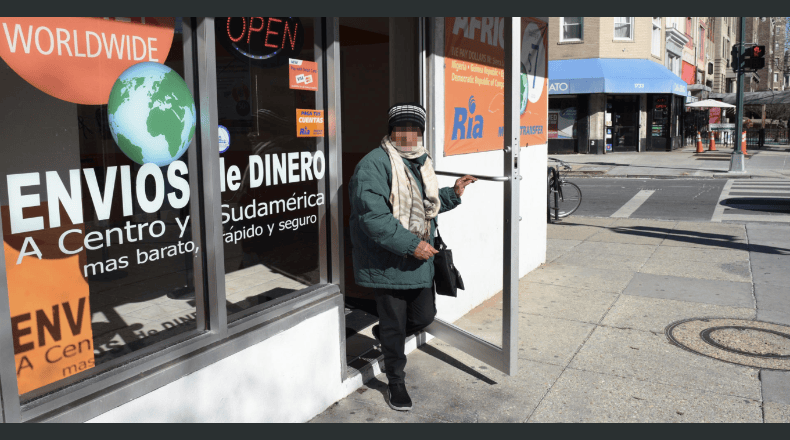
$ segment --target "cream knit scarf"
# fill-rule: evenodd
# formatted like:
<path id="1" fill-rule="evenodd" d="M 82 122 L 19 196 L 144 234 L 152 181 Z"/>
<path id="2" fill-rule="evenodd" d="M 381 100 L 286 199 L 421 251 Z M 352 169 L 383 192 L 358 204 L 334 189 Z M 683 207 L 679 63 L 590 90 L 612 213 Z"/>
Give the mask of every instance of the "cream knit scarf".
<path id="1" fill-rule="evenodd" d="M 393 208 L 393 216 L 407 229 L 423 240 L 428 242 L 430 234 L 430 220 L 438 215 L 441 205 L 438 192 L 438 183 L 430 156 L 427 157 L 425 162 L 420 169 L 422 176 L 425 198 L 420 194 L 420 190 L 413 174 L 407 170 L 401 158 L 410 159 L 416 159 L 427 153 L 422 144 L 410 148 L 411 152 L 397 147 L 391 140 L 389 136 L 384 136 L 380 147 L 388 154 L 392 170 L 392 182 L 389 200 Z"/>

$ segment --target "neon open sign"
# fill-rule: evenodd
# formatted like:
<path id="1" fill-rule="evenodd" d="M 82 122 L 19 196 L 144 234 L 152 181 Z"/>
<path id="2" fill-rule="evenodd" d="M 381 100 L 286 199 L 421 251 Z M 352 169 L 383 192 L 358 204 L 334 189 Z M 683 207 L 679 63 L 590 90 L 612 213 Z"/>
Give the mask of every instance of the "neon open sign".
<path id="1" fill-rule="evenodd" d="M 216 35 L 223 47 L 236 56 L 242 59 L 251 60 L 256 64 L 268 67 L 272 67 L 287 64 L 289 58 L 294 58 L 300 53 L 304 40 L 304 29 L 299 18 L 293 17 L 217 17 L 215 21 Z"/>

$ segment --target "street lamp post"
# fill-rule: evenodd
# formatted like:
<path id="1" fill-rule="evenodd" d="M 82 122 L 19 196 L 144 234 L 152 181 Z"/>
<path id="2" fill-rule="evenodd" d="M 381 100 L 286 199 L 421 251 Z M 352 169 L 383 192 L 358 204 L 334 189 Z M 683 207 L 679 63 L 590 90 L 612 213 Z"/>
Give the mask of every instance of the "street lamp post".
<path id="1" fill-rule="evenodd" d="M 744 155 L 741 150 L 741 145 L 743 133 L 743 108 L 744 86 L 744 63 L 743 59 L 744 51 L 745 29 L 745 17 L 740 17 L 740 27 L 738 43 L 738 57 L 737 61 L 738 65 L 737 80 L 736 111 L 736 137 L 729 170 L 731 172 L 745 172 L 745 160 Z"/>

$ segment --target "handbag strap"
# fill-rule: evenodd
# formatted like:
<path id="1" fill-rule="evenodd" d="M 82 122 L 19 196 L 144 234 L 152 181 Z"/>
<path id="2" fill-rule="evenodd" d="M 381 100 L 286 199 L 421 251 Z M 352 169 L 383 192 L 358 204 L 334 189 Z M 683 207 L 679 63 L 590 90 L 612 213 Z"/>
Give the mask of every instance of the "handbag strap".
<path id="1" fill-rule="evenodd" d="M 436 234 L 434 238 L 434 248 L 438 250 L 439 251 L 441 251 L 447 248 L 447 247 L 442 238 L 440 234 L 438 225 L 438 221 L 437 219 L 436 224 L 437 225 L 435 230 Z"/>

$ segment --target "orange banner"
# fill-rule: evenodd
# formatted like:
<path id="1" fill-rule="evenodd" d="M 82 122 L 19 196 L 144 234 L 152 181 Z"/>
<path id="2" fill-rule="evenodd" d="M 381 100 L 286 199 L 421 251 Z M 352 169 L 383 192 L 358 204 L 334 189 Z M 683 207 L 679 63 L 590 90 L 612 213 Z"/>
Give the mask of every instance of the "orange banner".
<path id="1" fill-rule="evenodd" d="M 447 17 L 445 21 L 445 137 L 444 152 L 445 156 L 504 149 L 504 17 Z M 520 147 L 547 143 L 548 84 L 547 71 L 547 23 L 534 18 L 522 17 L 522 47 L 520 85 L 521 93 L 519 98 L 521 117 Z"/>
<path id="2" fill-rule="evenodd" d="M 324 114 L 323 110 L 296 109 L 297 123 L 297 137 L 324 137 Z"/>
<path id="3" fill-rule="evenodd" d="M 40 90 L 56 98 L 77 104 L 96 105 L 106 104 L 112 87 L 119 75 L 134 64 L 149 61 L 163 63 L 167 57 L 172 43 L 174 31 L 174 19 L 166 17 L 147 17 L 119 19 L 68 17 L 6 17 L 0 20 L 0 57 L 21 77 Z"/>
<path id="4" fill-rule="evenodd" d="M 5 260 L 13 342 L 19 393 L 23 394 L 90 368 L 94 366 L 94 352 L 88 284 L 81 269 L 86 259 L 85 250 L 73 256 L 64 255 L 59 248 L 59 240 L 65 231 L 76 228 L 72 225 L 19 234 L 12 234 L 9 226 L 9 206 L 2 206 L 2 212 Z M 70 249 L 82 246 L 81 234 L 68 234 L 64 240 L 64 245 Z M 28 208 L 30 216 L 47 213 L 46 201 L 39 206 Z"/>

